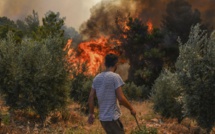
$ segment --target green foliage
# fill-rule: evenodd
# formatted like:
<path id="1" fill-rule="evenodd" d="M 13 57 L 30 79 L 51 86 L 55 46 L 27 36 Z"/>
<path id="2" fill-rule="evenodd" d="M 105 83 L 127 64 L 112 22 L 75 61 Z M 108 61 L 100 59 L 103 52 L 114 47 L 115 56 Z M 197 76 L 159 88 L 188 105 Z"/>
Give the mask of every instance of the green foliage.
<path id="1" fill-rule="evenodd" d="M 33 9 L 33 11 L 32 15 L 28 15 L 24 20 L 17 20 L 16 23 L 17 27 L 23 34 L 23 36 L 28 37 L 30 38 L 35 37 L 36 31 L 38 30 L 39 26 L 39 20 L 38 13 L 36 13 Z"/>
<path id="2" fill-rule="evenodd" d="M 138 127 L 135 128 L 136 129 L 131 131 L 131 134 L 157 134 L 158 132 L 156 128 L 150 127 L 148 128 L 145 125 L 141 126 L 140 129 Z M 141 130 L 140 130 L 141 129 Z"/>
<path id="3" fill-rule="evenodd" d="M 46 38 L 50 36 L 51 37 L 55 37 L 56 35 L 60 35 L 62 38 L 64 34 L 64 30 L 63 32 L 62 28 L 64 24 L 64 18 L 60 18 L 60 14 L 59 12 L 55 13 L 51 11 L 50 11 L 46 13 L 44 18 L 42 18 L 43 25 L 39 27 L 39 28 L 35 34 L 35 38 L 39 40 L 42 39 Z"/>
<path id="4" fill-rule="evenodd" d="M 7 34 L 9 31 L 14 33 L 14 36 L 13 37 L 16 42 L 21 42 L 22 36 L 23 38 L 23 33 L 18 29 L 16 24 L 14 23 L 15 22 L 6 17 L 0 17 L 0 39 L 5 39 L 7 36 Z"/>
<path id="5" fill-rule="evenodd" d="M 130 83 L 126 83 L 123 87 L 123 91 L 127 98 L 129 98 L 131 100 L 145 100 L 149 98 L 150 90 L 149 88 L 143 85 L 142 86 L 138 86 L 136 85 L 132 82 Z"/>
<path id="6" fill-rule="evenodd" d="M 91 76 L 89 76 L 85 75 L 84 71 L 86 69 L 82 69 L 84 70 L 82 72 L 77 72 L 77 70 L 72 70 L 74 71 L 73 74 L 71 82 L 71 90 L 70 94 L 72 99 L 80 104 L 82 109 L 85 109 L 86 111 L 89 94 L 92 86 L 93 77 Z M 86 67 L 82 67 L 84 68 Z"/>
<path id="7" fill-rule="evenodd" d="M 177 71 L 179 80 L 184 90 L 184 102 L 185 114 L 189 117 L 195 119 L 200 126 L 207 129 L 208 133 L 211 130 L 215 123 L 215 90 L 215 86 L 214 82 L 215 78 L 215 33 L 212 33 L 209 38 L 205 31 L 200 30 L 200 26 L 198 25 L 193 27 L 190 34 L 189 39 L 185 44 L 180 43 L 180 54 L 176 66 Z"/>
<path id="8" fill-rule="evenodd" d="M 31 109 L 40 115 L 41 119 L 45 119 L 45 118 L 51 111 L 63 108 L 66 106 L 68 99 L 69 95 L 68 74 L 67 70 L 65 70 L 66 63 L 64 60 L 65 54 L 63 50 L 63 44 L 62 38 L 57 37 L 53 38 L 48 38 L 41 41 L 23 40 L 21 44 L 16 44 L 13 39 L 13 34 L 9 33 L 6 40 L 0 41 L 0 90 L 3 95 L 6 102 L 6 105 L 10 106 L 10 110 L 23 109 Z"/>
<path id="9" fill-rule="evenodd" d="M 171 72 L 167 70 L 164 70 L 156 80 L 154 85 L 153 86 L 151 98 L 154 104 L 153 107 L 154 111 L 159 113 L 163 116 L 169 118 L 177 118 L 179 123 L 181 121 L 183 117 L 182 110 L 182 104 L 183 106 L 182 99 L 182 90 L 179 82 L 177 78 L 177 74 Z"/>
<path id="10" fill-rule="evenodd" d="M 5 115 L 1 115 L 2 123 L 5 125 L 9 125 L 10 123 L 10 115 L 8 114 L 3 114 Z"/>

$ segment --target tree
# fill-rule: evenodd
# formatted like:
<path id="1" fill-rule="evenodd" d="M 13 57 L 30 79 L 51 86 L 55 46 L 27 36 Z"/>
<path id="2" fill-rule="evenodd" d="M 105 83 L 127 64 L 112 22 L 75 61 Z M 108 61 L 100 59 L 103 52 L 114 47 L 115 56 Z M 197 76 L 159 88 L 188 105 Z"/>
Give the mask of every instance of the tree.
<path id="1" fill-rule="evenodd" d="M 0 37 L 1 39 L 5 39 L 7 37 L 7 33 L 10 31 L 14 33 L 14 38 L 16 41 L 17 42 L 21 42 L 21 40 L 23 36 L 22 32 L 17 28 L 17 26 L 14 21 L 13 21 L 6 17 L 0 17 Z"/>
<path id="2" fill-rule="evenodd" d="M 152 100 L 154 104 L 153 107 L 154 111 L 160 113 L 163 117 L 170 118 L 177 118 L 179 123 L 181 122 L 184 117 L 182 112 L 182 108 L 183 104 L 182 97 L 183 90 L 181 86 L 176 73 L 173 73 L 168 70 L 163 70 L 159 77 L 156 79 L 154 84 L 152 88 L 151 100 Z"/>
<path id="3" fill-rule="evenodd" d="M 33 10 L 33 11 L 32 15 L 28 15 L 24 20 L 18 20 L 16 21 L 17 29 L 19 29 L 22 33 L 24 38 L 25 37 L 31 38 L 36 37 L 36 33 L 39 27 L 39 18 L 37 13 Z"/>
<path id="4" fill-rule="evenodd" d="M 42 22 L 43 24 L 44 25 L 40 26 L 35 35 L 37 39 L 45 38 L 49 37 L 47 36 L 53 37 L 57 35 L 60 35 L 62 38 L 64 34 L 64 30 L 62 30 L 62 26 L 64 25 L 64 18 L 60 18 L 60 14 L 59 12 L 55 13 L 51 11 L 50 11 L 45 14 L 45 18 L 42 18 Z"/>
<path id="5" fill-rule="evenodd" d="M 148 32 L 148 28 L 141 20 L 132 18 L 129 18 L 127 22 L 125 27 L 122 27 L 119 20 L 117 18 L 116 23 L 117 24 L 120 32 L 116 35 L 118 39 L 122 42 L 122 45 L 120 46 L 125 57 L 129 60 L 130 66 L 128 79 L 129 81 L 133 81 L 137 86 L 143 85 L 144 84 L 148 86 L 152 86 L 153 81 L 158 77 L 160 72 L 162 68 L 162 57 L 163 53 L 162 53 L 159 45 L 162 40 L 162 37 L 160 33 L 159 29 L 154 29 L 151 34 Z"/>
<path id="6" fill-rule="evenodd" d="M 32 15 L 28 15 L 25 19 L 25 23 L 26 23 L 29 30 L 31 32 L 35 33 L 37 30 L 39 26 L 39 18 L 38 13 L 33 10 L 33 11 Z"/>
<path id="7" fill-rule="evenodd" d="M 42 120 L 44 121 L 46 117 L 51 111 L 58 110 L 65 107 L 67 103 L 69 95 L 68 72 L 65 68 L 67 64 L 64 59 L 66 54 L 63 50 L 64 44 L 63 40 L 60 36 L 55 36 L 55 38 L 47 38 L 40 41 L 34 41 L 30 39 L 24 40 L 18 45 L 14 41 L 13 34 L 9 32 L 7 39 L 0 41 L 0 91 L 3 95 L 5 100 L 11 111 L 19 109 L 24 110 L 30 109 L 34 111 L 39 114 Z"/>
<path id="8" fill-rule="evenodd" d="M 200 25 L 196 25 L 196 26 L 192 28 L 189 36 L 189 40 L 184 44 L 180 42 L 180 51 L 178 59 L 176 63 L 176 69 L 178 76 L 180 82 L 184 91 L 183 95 L 184 101 L 185 115 L 196 120 L 201 127 L 206 128 L 208 133 L 210 132 L 213 127 L 215 123 L 215 85 L 214 86 L 215 72 L 215 32 L 213 32 L 209 38 L 205 31 L 200 30 Z"/>

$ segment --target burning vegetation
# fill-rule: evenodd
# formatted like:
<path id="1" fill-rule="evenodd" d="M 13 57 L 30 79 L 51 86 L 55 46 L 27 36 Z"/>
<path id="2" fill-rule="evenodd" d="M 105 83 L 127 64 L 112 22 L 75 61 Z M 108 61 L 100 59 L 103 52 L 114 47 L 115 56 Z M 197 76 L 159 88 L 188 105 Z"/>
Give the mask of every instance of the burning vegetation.
<path id="1" fill-rule="evenodd" d="M 128 23 L 129 23 L 129 18 L 137 19 L 140 20 L 143 25 L 147 26 L 147 31 L 146 35 L 149 34 L 149 37 L 152 38 L 158 36 L 158 30 L 162 31 L 167 32 L 164 36 L 164 41 L 161 41 L 154 39 L 154 43 L 152 43 L 152 47 L 150 46 L 148 41 L 144 41 L 140 44 L 148 46 L 149 49 L 154 48 L 153 45 L 157 44 L 156 48 L 161 47 L 158 49 L 164 51 L 160 53 L 166 53 L 167 57 L 158 62 L 157 64 L 164 64 L 167 66 L 176 60 L 178 51 L 176 47 L 177 42 L 176 41 L 178 36 L 180 36 L 183 42 L 186 41 L 190 30 L 189 30 L 191 26 L 201 22 L 200 14 L 197 13 L 203 12 L 202 18 L 206 17 L 204 16 L 205 12 L 208 11 L 207 6 L 201 8 L 198 6 L 199 2 L 195 2 L 190 0 L 191 4 L 186 0 L 178 1 L 162 0 L 158 1 L 134 1 L 118 0 L 114 1 L 103 1 L 95 5 L 91 10 L 91 16 L 89 20 L 81 25 L 80 32 L 84 40 L 83 42 L 79 44 L 77 48 L 73 48 L 71 43 L 70 48 L 74 52 L 68 62 L 75 62 L 76 65 L 80 64 L 85 63 L 89 70 L 88 74 L 95 75 L 99 69 L 102 65 L 103 61 L 102 59 L 106 53 L 110 52 L 117 53 L 125 63 L 125 61 L 131 63 L 133 62 L 128 59 L 133 54 L 128 55 L 124 54 L 130 52 L 125 52 L 124 47 L 126 43 L 126 39 L 128 35 L 131 28 Z M 143 54 L 138 56 L 132 56 L 141 60 L 135 62 L 143 62 L 137 64 L 153 64 L 148 62 Z M 177 13 L 180 9 L 183 16 Z M 169 57 L 169 55 L 172 55 L 172 52 L 176 55 Z M 176 17 L 176 20 L 170 20 L 175 17 Z M 215 4 L 208 1 L 206 3 Z M 151 65 L 154 66 L 163 66 L 161 65 Z M 140 46 L 139 49 L 145 49 Z M 176 6 L 179 8 L 174 7 L 174 2 Z M 139 30 L 135 30 L 133 34 Z M 159 9 L 159 12 L 154 9 Z M 136 70 L 141 69 L 139 68 L 135 68 Z M 199 11 L 197 9 L 193 9 L 198 7 Z M 154 29 L 156 32 L 152 33 Z M 134 44 L 135 41 L 130 43 Z M 165 47 L 169 47 L 164 50 Z M 142 58 L 145 61 L 141 61 Z M 133 38 L 134 40 L 138 38 Z M 214 23 L 210 23 L 211 25 Z M 172 33 L 171 35 L 168 33 Z M 187 22 L 183 21 L 186 20 Z"/>
<path id="2" fill-rule="evenodd" d="M 12 111 L 17 109 L 26 110 L 31 110 L 41 118 L 44 124 L 47 116 L 53 111 L 66 106 L 69 95 L 73 100 L 78 102 L 86 109 L 86 104 L 93 77 L 103 69 L 104 56 L 108 53 L 112 53 L 117 54 L 120 58 L 120 63 L 128 65 L 127 69 L 122 69 L 124 74 L 125 70 L 128 74 L 124 89 L 126 94 L 130 99 L 139 100 L 144 100 L 149 99 L 153 89 L 158 88 L 158 93 L 154 98 L 158 103 L 163 101 L 163 105 L 172 102 L 171 106 L 178 106 L 179 112 L 169 111 L 170 115 L 166 115 L 169 118 L 171 114 L 180 114 L 175 117 L 180 117 L 179 122 L 183 120 L 182 110 L 181 109 L 184 105 L 180 98 L 183 98 L 181 88 L 190 90 L 197 89 L 200 91 L 199 96 L 191 96 L 187 91 L 187 102 L 193 105 L 197 105 L 192 102 L 200 102 L 208 99 L 205 109 L 215 103 L 214 96 L 209 96 L 214 94 L 214 87 L 211 86 L 214 79 L 214 74 L 208 72 L 214 72 L 214 66 L 213 59 L 210 57 L 214 52 L 211 46 L 214 42 L 214 34 L 209 39 L 207 34 L 210 34 L 215 23 L 215 2 L 210 0 L 117 0 L 109 1 L 104 0 L 92 7 L 90 18 L 80 26 L 79 33 L 72 28 L 69 28 L 64 25 L 65 18 L 60 18 L 60 13 L 56 13 L 49 11 L 42 20 L 41 26 L 37 12 L 33 11 L 33 14 L 28 16 L 23 20 L 18 20 L 15 22 L 6 17 L 0 17 L 0 74 L 0 91 L 4 96 L 6 105 L 10 106 Z M 208 122 L 197 119 L 197 121 L 210 131 L 214 125 L 214 121 Z M 182 72 L 188 70 L 192 70 L 183 74 L 194 74 L 193 77 L 177 76 L 176 71 Z M 213 119 L 214 114 L 213 110 L 209 110 L 210 115 L 207 120 Z M 204 109 L 199 113 L 193 112 L 197 118 L 204 113 Z M 196 52 L 192 53 L 191 47 L 186 49 L 190 42 Z M 202 87 L 208 90 L 208 94 L 197 88 Z M 207 96 L 202 100 L 195 100 L 197 98 L 201 98 L 203 93 Z M 190 85 L 187 81 L 196 81 L 196 84 Z M 166 89 L 169 93 L 169 98 L 163 93 Z M 181 54 L 179 61 L 178 68 L 175 64 Z M 159 100 L 160 93 L 161 93 L 165 99 Z M 162 71 L 167 69 L 169 71 L 160 75 Z M 183 65 L 185 60 L 190 66 Z M 184 49 L 184 53 L 180 53 L 179 49 Z M 206 80 L 207 86 L 201 86 Z M 176 90 L 180 90 L 179 94 L 174 94 Z M 197 57 L 194 61 L 191 54 Z M 194 101 L 190 102 L 190 97 L 193 97 Z M 180 46 L 179 48 L 178 37 L 180 37 Z M 208 57 L 204 52 L 210 52 Z M 197 71 L 198 77 L 192 71 Z M 191 55 L 186 58 L 185 53 Z M 183 67 L 191 67 L 188 69 L 183 69 Z M 201 102 L 198 107 L 203 107 Z M 206 119 L 203 115 L 200 119 Z M 168 114 L 165 109 L 163 113 Z M 197 63 L 203 66 L 196 66 Z M 204 74 L 201 68 L 205 69 Z M 180 85 L 183 81 L 186 84 Z M 205 43 L 209 46 L 204 47 Z M 173 109 L 167 108 L 168 111 Z M 190 33 L 190 29 L 194 31 Z M 159 89 L 163 90 L 159 93 Z M 210 51 L 207 49 L 211 47 Z"/>

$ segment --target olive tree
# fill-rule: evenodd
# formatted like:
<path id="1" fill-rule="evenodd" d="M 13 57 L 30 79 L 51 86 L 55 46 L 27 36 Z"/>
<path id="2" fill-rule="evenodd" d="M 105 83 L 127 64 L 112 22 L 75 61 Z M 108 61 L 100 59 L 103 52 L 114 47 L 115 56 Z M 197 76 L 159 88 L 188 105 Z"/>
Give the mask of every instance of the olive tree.
<path id="1" fill-rule="evenodd" d="M 47 37 L 46 39 L 40 41 L 36 41 L 29 39 L 23 40 L 21 44 L 17 44 L 13 39 L 13 34 L 9 33 L 6 40 L 0 40 L 0 90 L 4 98 L 6 103 L 12 111 L 19 109 L 23 110 L 30 109 L 38 113 L 43 121 L 45 118 L 51 111 L 63 108 L 66 106 L 68 99 L 69 95 L 68 74 L 67 70 L 65 69 L 67 65 L 64 59 L 65 53 L 63 50 L 64 43 L 63 43 L 62 39 L 57 36 L 54 38 Z"/>
<path id="2" fill-rule="evenodd" d="M 194 119 L 195 119 L 200 126 L 207 129 L 208 134 L 213 127 L 215 123 L 215 86 L 214 82 L 215 78 L 215 33 L 213 33 L 209 37 L 206 32 L 200 29 L 200 25 L 196 25 L 195 27 L 191 28 L 191 32 L 188 41 L 184 44 L 180 43 L 180 51 L 178 59 L 176 63 L 176 68 L 179 80 L 184 90 L 184 107 L 185 115 Z"/>
<path id="3" fill-rule="evenodd" d="M 181 122 L 184 116 L 183 117 L 182 108 L 183 104 L 182 99 L 183 90 L 181 87 L 176 73 L 173 73 L 167 70 L 163 70 L 159 77 L 156 79 L 154 84 L 152 88 L 152 93 L 151 98 L 154 104 L 153 107 L 154 111 L 160 113 L 163 117 L 170 118 L 177 118 L 179 123 L 180 122 Z"/>

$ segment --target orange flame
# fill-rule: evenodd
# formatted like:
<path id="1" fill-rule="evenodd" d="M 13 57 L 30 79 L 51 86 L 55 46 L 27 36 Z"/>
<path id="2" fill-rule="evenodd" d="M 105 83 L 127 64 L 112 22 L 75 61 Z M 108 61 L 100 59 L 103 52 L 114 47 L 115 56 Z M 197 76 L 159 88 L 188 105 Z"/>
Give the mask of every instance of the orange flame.
<path id="1" fill-rule="evenodd" d="M 80 68 L 77 66 L 82 65 L 84 65 L 85 64 L 87 68 L 87 72 L 83 72 L 87 75 L 96 75 L 97 71 L 98 72 L 102 65 L 103 64 L 105 55 L 109 53 L 113 53 L 118 55 L 118 52 L 114 50 L 115 45 L 111 44 L 110 45 L 107 37 L 101 37 L 98 39 L 92 40 L 80 43 L 78 46 L 78 47 L 77 51 L 74 51 L 74 49 L 70 47 L 72 43 L 72 40 L 68 40 L 67 45 L 66 45 L 64 50 L 66 50 L 67 48 L 68 54 L 68 62 L 72 64 L 73 64 L 73 69 L 75 65 L 75 67 L 78 71 L 79 73 L 85 71 Z"/>
<path id="2" fill-rule="evenodd" d="M 152 34 L 153 29 L 153 25 L 150 19 L 147 21 L 148 31 L 149 32 L 147 33 Z"/>

